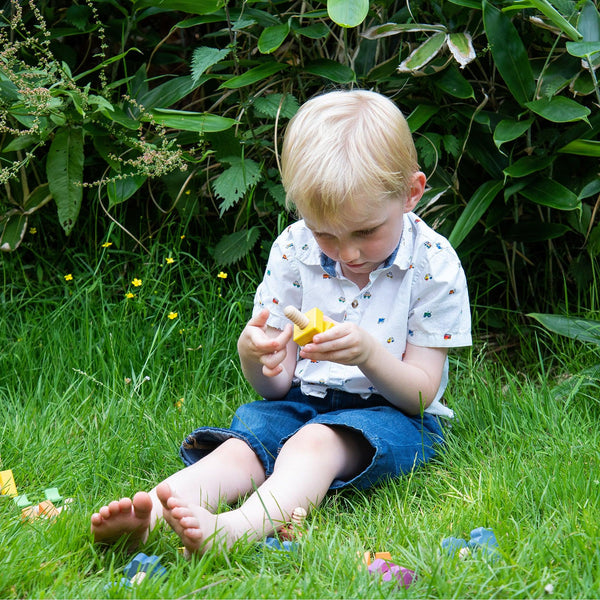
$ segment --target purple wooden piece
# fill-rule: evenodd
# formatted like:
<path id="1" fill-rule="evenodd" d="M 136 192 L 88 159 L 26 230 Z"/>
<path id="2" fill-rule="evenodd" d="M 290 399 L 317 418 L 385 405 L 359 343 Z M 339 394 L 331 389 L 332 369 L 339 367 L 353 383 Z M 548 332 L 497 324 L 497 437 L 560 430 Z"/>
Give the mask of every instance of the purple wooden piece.
<path id="1" fill-rule="evenodd" d="M 368 567 L 368 571 L 371 573 L 380 574 L 383 581 L 387 582 L 392 581 L 393 578 L 397 579 L 400 586 L 405 588 L 409 587 L 415 578 L 415 573 L 411 570 L 397 565 L 379 558 L 376 558 Z"/>

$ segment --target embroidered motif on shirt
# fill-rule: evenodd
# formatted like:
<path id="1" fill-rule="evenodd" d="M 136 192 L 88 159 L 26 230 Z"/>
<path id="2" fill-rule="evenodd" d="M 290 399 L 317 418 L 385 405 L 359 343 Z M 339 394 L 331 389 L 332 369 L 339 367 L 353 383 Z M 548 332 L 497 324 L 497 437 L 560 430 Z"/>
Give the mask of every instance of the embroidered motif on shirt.
<path id="1" fill-rule="evenodd" d="M 338 300 L 340 303 L 344 303 L 346 302 L 346 298 L 344 296 L 340 296 L 339 298 L 338 296 Z"/>
<path id="2" fill-rule="evenodd" d="M 387 338 L 386 342 L 389 344 L 394 342 L 395 341 L 393 337 L 388 337 L 390 338 Z"/>
<path id="3" fill-rule="evenodd" d="M 432 246 L 431 242 L 427 241 L 425 243 L 424 241 L 424 246 L 429 249 L 429 248 L 433 247 Z"/>
<path id="4" fill-rule="evenodd" d="M 383 324 L 385 322 L 385 318 L 380 317 L 377 322 L 379 324 Z"/>
<path id="5" fill-rule="evenodd" d="M 423 317 L 426 318 L 430 318 L 432 315 L 433 314 L 429 311 L 425 311 L 427 312 L 424 312 Z"/>
<path id="6" fill-rule="evenodd" d="M 449 295 L 451 295 L 455 293 L 455 291 L 456 290 L 452 289 L 448 291 Z"/>
<path id="7" fill-rule="evenodd" d="M 298 281 L 294 281 L 292 285 L 297 288 L 300 288 L 301 286 L 299 282 Z"/>
<path id="8" fill-rule="evenodd" d="M 444 340 L 450 340 L 452 337 L 452 335 L 447 333 L 445 334 L 444 335 Z"/>
<path id="9" fill-rule="evenodd" d="M 425 274 L 424 278 L 427 282 L 428 281 L 432 279 L 432 275 L 428 273 L 426 274 Z"/>

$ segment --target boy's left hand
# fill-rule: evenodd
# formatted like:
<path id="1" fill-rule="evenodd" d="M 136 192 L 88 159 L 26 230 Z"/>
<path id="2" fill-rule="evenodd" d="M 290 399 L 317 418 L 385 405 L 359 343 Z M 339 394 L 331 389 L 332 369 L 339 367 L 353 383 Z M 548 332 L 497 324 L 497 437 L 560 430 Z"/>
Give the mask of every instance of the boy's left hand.
<path id="1" fill-rule="evenodd" d="M 312 342 L 301 348 L 300 353 L 301 358 L 318 361 L 329 361 L 347 365 L 359 366 L 363 364 L 369 359 L 376 341 L 367 331 L 352 323 L 345 322 L 338 324 L 326 331 L 315 335 Z"/>

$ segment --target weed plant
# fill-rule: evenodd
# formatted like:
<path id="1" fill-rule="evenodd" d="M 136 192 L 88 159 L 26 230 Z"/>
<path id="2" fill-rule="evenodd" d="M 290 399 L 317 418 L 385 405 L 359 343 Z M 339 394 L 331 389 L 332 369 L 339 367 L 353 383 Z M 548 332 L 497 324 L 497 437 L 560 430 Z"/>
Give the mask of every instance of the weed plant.
<path id="1" fill-rule="evenodd" d="M 158 527 L 142 550 L 157 555 L 169 572 L 163 580 L 147 579 L 133 590 L 104 587 L 119 578 L 130 557 L 120 545 L 105 551 L 91 544 L 89 515 L 107 501 L 150 487 L 182 465 L 176 453 L 183 437 L 200 424 L 227 426 L 237 406 L 256 397 L 240 374 L 236 352 L 237 336 L 249 316 L 258 269 L 225 273 L 200 262 L 183 248 L 156 245 L 144 259 L 107 246 L 100 249 L 98 260 L 67 254 L 57 263 L 55 283 L 39 283 L 31 270 L 20 270 L 18 258 L 3 262 L 0 373 L 0 468 L 13 470 L 19 492 L 38 502 L 45 488 L 54 487 L 76 502 L 54 522 L 23 523 L 9 497 L 0 499 L 0 597 L 5 598 L 194 598 L 302 597 L 337 598 L 411 597 L 418 598 L 591 598 L 600 596 L 600 432 L 597 426 L 600 413 L 597 382 L 556 395 L 556 385 L 598 360 L 597 351 L 535 331 L 517 347 L 491 357 L 479 340 L 473 349 L 452 355 L 452 383 L 446 398 L 458 415 L 449 432 L 445 453 L 427 467 L 368 492 L 348 491 L 330 496 L 310 517 L 298 554 L 264 550 L 243 540 L 227 553 L 185 560 L 178 548 L 179 540 L 168 528 Z M 462 560 L 439 553 L 441 539 L 450 536 L 467 538 L 478 525 L 494 529 L 501 555 L 494 563 L 475 556 Z M 390 551 L 396 563 L 414 569 L 419 577 L 408 590 L 396 590 L 371 578 L 360 565 L 359 555 L 366 551 Z"/>

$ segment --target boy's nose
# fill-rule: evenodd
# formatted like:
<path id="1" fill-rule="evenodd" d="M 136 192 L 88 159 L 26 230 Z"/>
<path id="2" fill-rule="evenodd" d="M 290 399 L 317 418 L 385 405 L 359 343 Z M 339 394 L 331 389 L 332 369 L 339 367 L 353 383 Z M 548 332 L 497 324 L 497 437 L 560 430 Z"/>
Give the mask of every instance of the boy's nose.
<path id="1" fill-rule="evenodd" d="M 350 245 L 343 245 L 345 246 L 340 246 L 339 251 L 339 257 L 342 262 L 349 263 L 357 259 L 360 255 L 360 251 L 356 246 Z"/>

